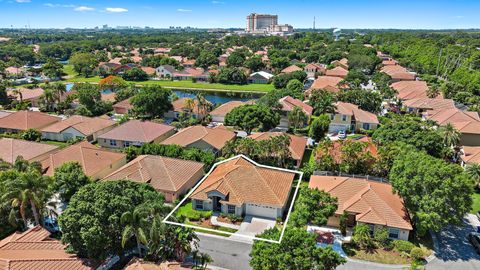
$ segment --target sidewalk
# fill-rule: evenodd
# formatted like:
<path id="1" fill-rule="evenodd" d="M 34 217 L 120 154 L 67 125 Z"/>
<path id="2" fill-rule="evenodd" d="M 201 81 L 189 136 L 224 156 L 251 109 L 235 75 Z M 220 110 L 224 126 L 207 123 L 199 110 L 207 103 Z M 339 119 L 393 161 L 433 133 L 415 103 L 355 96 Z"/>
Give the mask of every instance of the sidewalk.
<path id="1" fill-rule="evenodd" d="M 219 226 L 233 229 L 237 230 L 240 229 L 240 226 L 238 225 L 231 224 L 223 222 L 219 222 L 217 218 L 218 218 L 217 216 L 213 215 L 212 215 L 210 220 L 213 226 Z"/>

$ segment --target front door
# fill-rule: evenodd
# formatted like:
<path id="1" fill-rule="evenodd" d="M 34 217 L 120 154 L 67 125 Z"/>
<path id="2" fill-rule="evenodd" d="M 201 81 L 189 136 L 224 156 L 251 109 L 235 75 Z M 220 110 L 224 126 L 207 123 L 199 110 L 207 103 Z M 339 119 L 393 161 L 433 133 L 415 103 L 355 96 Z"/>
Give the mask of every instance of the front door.
<path id="1" fill-rule="evenodd" d="M 217 212 L 221 211 L 221 207 L 220 200 L 221 198 L 217 196 L 213 196 L 212 199 L 213 207 L 213 211 Z"/>

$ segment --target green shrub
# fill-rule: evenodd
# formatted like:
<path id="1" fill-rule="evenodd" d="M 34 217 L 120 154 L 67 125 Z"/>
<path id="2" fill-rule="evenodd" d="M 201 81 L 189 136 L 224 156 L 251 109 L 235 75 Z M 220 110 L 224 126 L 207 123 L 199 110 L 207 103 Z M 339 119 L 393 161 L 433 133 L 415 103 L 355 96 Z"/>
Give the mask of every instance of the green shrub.
<path id="1" fill-rule="evenodd" d="M 202 217 L 205 219 L 210 219 L 210 218 L 212 215 L 212 211 L 201 211 Z"/>
<path id="2" fill-rule="evenodd" d="M 367 249 L 373 247 L 374 243 L 370 233 L 370 228 L 366 224 L 362 224 L 360 223 L 355 226 L 354 233 L 352 237 L 353 242 L 363 249 Z"/>
<path id="3" fill-rule="evenodd" d="M 243 218 L 233 214 L 229 214 L 228 217 L 230 220 L 231 221 L 234 223 L 243 221 Z"/>
<path id="4" fill-rule="evenodd" d="M 187 212 L 189 213 L 185 215 L 186 217 L 187 218 L 192 221 L 196 221 L 200 220 L 202 216 L 200 212 L 196 211 L 190 211 L 192 212 Z"/>
<path id="5" fill-rule="evenodd" d="M 402 240 L 394 240 L 393 243 L 395 250 L 399 252 L 404 253 L 410 254 L 411 250 L 416 247 L 415 246 L 415 245 L 408 241 Z"/>
<path id="6" fill-rule="evenodd" d="M 419 247 L 415 247 L 411 249 L 410 254 L 411 259 L 415 261 L 419 261 L 419 260 L 423 259 L 424 255 L 424 254 L 423 250 Z"/>
<path id="7" fill-rule="evenodd" d="M 390 246 L 389 232 L 388 232 L 387 228 L 383 227 L 381 228 L 377 228 L 374 233 L 374 238 L 377 243 L 382 247 L 386 248 Z"/>

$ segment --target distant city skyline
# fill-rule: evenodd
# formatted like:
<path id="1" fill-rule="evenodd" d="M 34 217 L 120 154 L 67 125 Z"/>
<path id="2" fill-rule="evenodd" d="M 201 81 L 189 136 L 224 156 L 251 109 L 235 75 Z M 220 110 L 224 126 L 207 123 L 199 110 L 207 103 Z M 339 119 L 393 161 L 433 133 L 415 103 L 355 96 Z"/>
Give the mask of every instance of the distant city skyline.
<path id="1" fill-rule="evenodd" d="M 31 28 L 92 28 L 106 24 L 110 26 L 129 26 L 163 28 L 173 26 L 203 28 L 245 28 L 245 17 L 252 12 L 278 15 L 278 24 L 289 24 L 296 28 L 312 28 L 314 15 L 316 19 L 316 28 L 366 28 L 385 29 L 389 28 L 402 29 L 457 29 L 480 28 L 480 21 L 477 13 L 480 8 L 480 1 L 466 0 L 449 1 L 445 0 L 403 1 L 390 1 L 368 0 L 361 1 L 347 0 L 341 2 L 320 0 L 278 1 L 269 0 L 259 1 L 207 0 L 185 0 L 180 2 L 143 0 L 131 1 L 122 0 L 116 1 L 107 0 L 100 2 L 89 0 L 0 0 L 0 28 L 23 28 L 27 25 Z"/>

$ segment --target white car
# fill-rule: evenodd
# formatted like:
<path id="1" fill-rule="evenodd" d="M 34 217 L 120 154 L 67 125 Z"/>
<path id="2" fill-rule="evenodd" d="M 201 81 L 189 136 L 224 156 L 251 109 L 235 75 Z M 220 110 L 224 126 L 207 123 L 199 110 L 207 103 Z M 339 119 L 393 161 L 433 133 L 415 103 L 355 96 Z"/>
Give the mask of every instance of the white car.
<path id="1" fill-rule="evenodd" d="M 338 134 L 338 138 L 343 140 L 344 138 L 345 140 L 347 136 L 345 131 L 339 131 Z"/>

